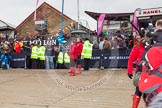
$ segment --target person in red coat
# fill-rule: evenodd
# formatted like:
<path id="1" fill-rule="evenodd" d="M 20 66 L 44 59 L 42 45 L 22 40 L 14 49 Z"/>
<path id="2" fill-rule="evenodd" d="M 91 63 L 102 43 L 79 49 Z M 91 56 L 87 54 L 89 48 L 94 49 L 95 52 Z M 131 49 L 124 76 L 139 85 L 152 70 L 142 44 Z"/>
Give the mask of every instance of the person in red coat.
<path id="1" fill-rule="evenodd" d="M 156 24 L 156 28 L 157 30 L 152 37 L 155 43 L 152 48 L 149 49 L 145 56 L 146 60 L 146 66 L 149 67 L 149 71 L 143 71 L 141 74 L 138 85 L 139 86 L 139 90 L 144 93 L 147 93 L 146 100 L 145 100 L 149 106 L 147 107 L 150 108 L 162 108 L 162 19 L 158 20 L 157 20 Z"/>
<path id="2" fill-rule="evenodd" d="M 22 43 L 20 41 L 16 41 L 15 44 L 14 48 L 16 53 L 21 53 L 21 51 Z"/>
<path id="3" fill-rule="evenodd" d="M 156 97 L 156 95 L 162 93 L 162 86 L 161 87 L 162 83 L 162 44 L 161 42 L 161 46 L 156 46 L 151 48 L 146 54 L 146 56 L 145 56 L 148 63 L 151 71 L 149 72 L 142 72 L 139 80 L 138 87 L 139 85 L 139 90 L 144 93 L 147 93 L 146 99 L 145 100 L 148 105 L 152 106 L 151 104 L 153 99 L 154 100 Z M 153 108 L 162 108 L 162 103 L 161 106 L 155 107 L 150 107 Z M 161 102 L 162 100 L 162 94 L 161 95 Z"/>
<path id="4" fill-rule="evenodd" d="M 145 49 L 142 43 L 142 39 L 140 35 L 138 34 L 136 34 L 136 35 L 135 39 L 136 37 L 136 42 L 130 53 L 128 61 L 127 69 L 128 75 L 128 76 L 131 80 L 133 78 L 133 74 L 132 70 L 133 68 L 133 64 L 135 61 L 139 63 L 140 63 L 142 57 L 142 53 L 143 54 Z M 133 96 L 133 101 L 132 108 L 138 108 L 138 104 L 139 104 L 142 93 L 140 92 L 138 87 L 136 87 L 135 94 Z M 136 66 L 136 71 L 137 73 L 138 69 Z"/>
<path id="5" fill-rule="evenodd" d="M 78 49 L 77 44 L 75 39 L 72 40 L 74 41 L 72 41 L 69 54 L 70 54 L 70 76 L 75 76 L 75 67 L 78 55 Z"/>
<path id="6" fill-rule="evenodd" d="M 78 74 L 81 74 L 81 55 L 83 47 L 83 44 L 81 39 L 79 38 L 77 38 L 77 51 L 78 49 L 77 60 L 78 70 Z"/>

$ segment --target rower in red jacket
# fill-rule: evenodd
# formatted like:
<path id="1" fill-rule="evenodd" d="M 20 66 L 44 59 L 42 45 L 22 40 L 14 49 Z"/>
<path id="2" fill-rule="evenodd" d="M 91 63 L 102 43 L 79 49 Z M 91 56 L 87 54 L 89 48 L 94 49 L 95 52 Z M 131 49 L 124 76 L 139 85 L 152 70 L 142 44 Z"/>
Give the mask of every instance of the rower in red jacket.
<path id="1" fill-rule="evenodd" d="M 69 51 L 70 55 L 70 76 L 75 76 L 75 67 L 77 59 L 78 53 L 78 48 L 76 42 L 76 41 L 74 38 L 71 44 L 70 53 Z"/>
<path id="2" fill-rule="evenodd" d="M 154 46 L 147 52 L 145 56 L 146 60 L 146 65 L 150 67 L 150 71 L 148 72 L 142 72 L 139 80 L 138 87 L 139 85 L 139 90 L 144 93 L 148 93 L 147 94 L 145 101 L 149 104 L 149 107 L 147 108 L 162 108 L 162 19 L 156 21 L 156 30 L 157 30 L 154 34 L 152 38 L 154 42 L 156 42 Z"/>
<path id="3" fill-rule="evenodd" d="M 133 48 L 129 56 L 129 58 L 127 67 L 128 71 L 127 69 L 128 73 L 128 76 L 131 80 L 133 76 L 133 74 L 132 70 L 133 68 L 133 62 L 135 62 L 135 61 L 139 63 L 140 63 L 142 56 L 143 53 L 145 49 L 143 45 L 142 44 L 142 40 L 141 36 L 137 34 L 136 37 L 136 43 Z M 139 104 L 142 93 L 140 92 L 138 87 L 136 87 L 135 94 L 133 96 L 133 101 L 132 108 L 138 108 L 138 104 Z M 136 73 L 138 69 L 139 68 L 136 68 Z"/>
<path id="4" fill-rule="evenodd" d="M 77 38 L 77 45 L 78 53 L 77 60 L 78 70 L 78 74 L 82 73 L 81 72 L 81 55 L 83 47 L 83 44 L 81 39 L 79 38 Z"/>

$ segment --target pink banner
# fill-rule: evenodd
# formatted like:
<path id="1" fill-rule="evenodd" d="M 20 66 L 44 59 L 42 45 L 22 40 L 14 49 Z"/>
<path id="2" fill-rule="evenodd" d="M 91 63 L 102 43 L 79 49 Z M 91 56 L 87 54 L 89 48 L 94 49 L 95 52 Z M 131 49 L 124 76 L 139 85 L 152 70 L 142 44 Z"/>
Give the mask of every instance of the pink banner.
<path id="1" fill-rule="evenodd" d="M 34 22 L 35 20 L 36 22 L 37 16 L 36 13 L 37 15 L 36 11 L 38 4 L 39 0 L 36 0 L 36 8 L 34 14 Z"/>
<path id="2" fill-rule="evenodd" d="M 97 30 L 98 28 L 97 33 L 98 37 L 101 33 L 102 31 L 102 25 L 105 18 L 106 14 L 101 14 L 99 17 L 98 21 L 98 25 Z"/>
<path id="3" fill-rule="evenodd" d="M 136 28 L 138 28 L 139 24 L 138 26 L 138 20 L 136 16 L 136 12 L 141 10 L 139 9 L 141 8 L 137 8 L 134 13 L 133 19 L 133 23 Z M 133 26 L 132 31 L 132 32 L 136 32 L 137 31 Z"/>

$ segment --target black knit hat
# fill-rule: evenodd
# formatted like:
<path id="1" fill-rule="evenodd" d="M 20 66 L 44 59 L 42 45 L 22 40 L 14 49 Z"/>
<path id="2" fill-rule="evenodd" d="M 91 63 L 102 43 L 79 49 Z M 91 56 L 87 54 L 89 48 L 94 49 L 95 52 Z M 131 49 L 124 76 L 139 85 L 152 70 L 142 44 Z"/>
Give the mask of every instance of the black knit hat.
<path id="1" fill-rule="evenodd" d="M 162 34 L 160 34 L 156 39 L 157 44 L 158 43 L 162 43 Z"/>
<path id="2" fill-rule="evenodd" d="M 154 41 L 162 43 L 162 30 L 157 30 L 152 36 L 152 38 Z"/>

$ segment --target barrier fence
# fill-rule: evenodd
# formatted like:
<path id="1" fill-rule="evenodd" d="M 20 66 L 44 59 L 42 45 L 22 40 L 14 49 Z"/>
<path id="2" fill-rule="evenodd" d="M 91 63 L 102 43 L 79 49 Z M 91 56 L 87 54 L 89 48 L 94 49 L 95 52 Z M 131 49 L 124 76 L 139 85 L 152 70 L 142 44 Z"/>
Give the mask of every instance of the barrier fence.
<path id="1" fill-rule="evenodd" d="M 125 49 L 109 49 L 107 50 L 102 50 L 104 51 L 98 50 L 93 50 L 93 52 L 91 62 L 91 68 L 95 68 L 99 67 L 100 58 L 101 60 L 102 58 L 102 63 L 105 68 L 126 68 L 127 66 L 127 64 L 129 56 L 131 50 Z"/>
<path id="2" fill-rule="evenodd" d="M 126 68 L 127 66 L 127 64 L 129 56 L 131 50 L 125 49 L 110 49 L 101 51 L 101 50 L 96 49 L 94 50 L 93 51 L 92 56 L 91 63 L 90 67 L 93 68 L 98 68 L 100 63 L 101 58 L 102 60 L 103 66 L 106 68 Z M 12 53 L 12 58 L 10 66 L 13 68 L 25 68 L 26 64 L 26 60 L 25 55 L 24 53 Z M 84 65 L 83 63 L 82 65 Z"/>

